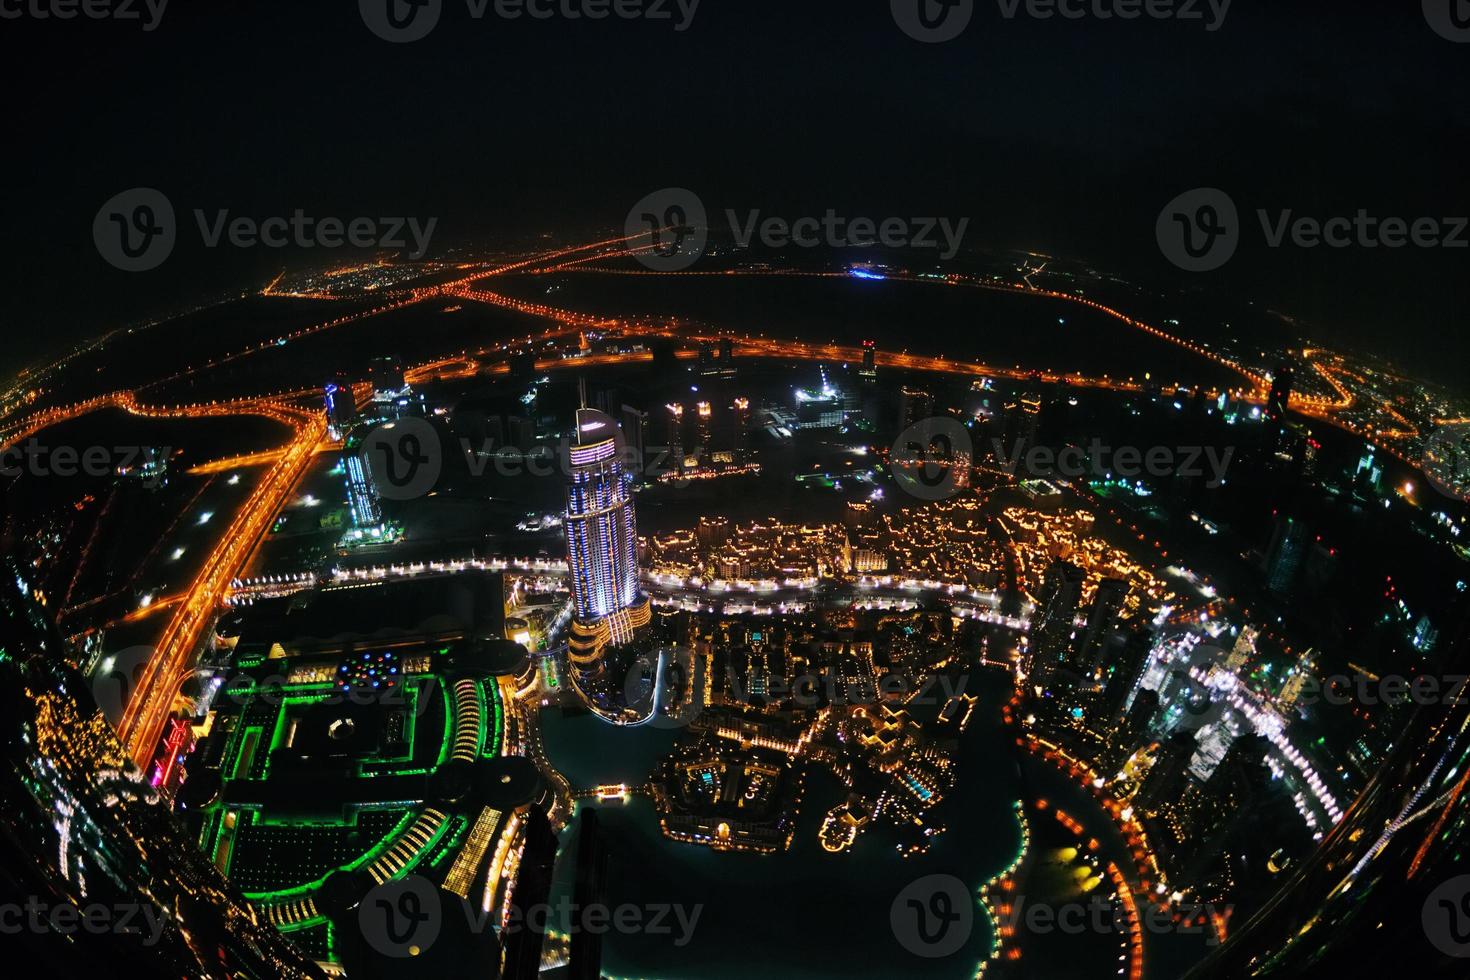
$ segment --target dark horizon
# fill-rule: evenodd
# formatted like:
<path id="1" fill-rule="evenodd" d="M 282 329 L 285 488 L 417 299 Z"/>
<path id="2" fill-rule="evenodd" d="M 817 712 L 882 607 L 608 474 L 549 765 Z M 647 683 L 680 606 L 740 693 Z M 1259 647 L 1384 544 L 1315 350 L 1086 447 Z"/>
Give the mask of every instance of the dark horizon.
<path id="1" fill-rule="evenodd" d="M 1414 4 L 1393 10 L 1369 3 L 1230 4 L 1217 31 L 1203 22 L 1006 19 L 1000 6 L 979 3 L 967 33 L 946 44 L 921 44 L 902 35 L 885 7 L 701 2 L 687 31 L 670 22 L 477 20 L 453 2 L 429 38 L 389 45 L 369 33 L 352 4 L 280 12 L 233 4 L 167 10 L 155 30 L 117 21 L 6 21 L 7 34 L 25 43 L 0 71 L 21 98 L 13 108 L 10 141 L 31 159 L 9 181 L 13 236 L 8 245 L 6 373 L 49 361 L 72 343 L 233 290 L 259 288 L 284 268 L 328 265 L 364 254 L 347 250 L 204 249 L 193 211 L 208 215 L 420 216 L 438 220 L 429 258 L 447 249 L 620 226 L 633 202 L 663 186 L 692 188 L 718 217 L 727 209 L 771 215 L 936 216 L 970 219 L 966 247 L 1046 253 L 1120 276 L 1151 290 L 1197 292 L 1290 315 L 1321 343 L 1371 351 L 1427 378 L 1453 384 L 1470 343 L 1452 324 L 1468 297 L 1462 250 L 1447 248 L 1270 248 L 1255 212 L 1415 218 L 1470 214 L 1461 168 L 1467 111 L 1447 97 L 1470 79 L 1465 49 L 1436 35 Z M 1155 218 L 1173 196 L 1194 187 L 1221 187 L 1239 206 L 1245 240 L 1229 265 L 1210 273 L 1185 273 L 1164 259 L 1154 239 Z M 178 210 L 180 245 L 162 269 L 121 273 L 97 256 L 90 227 L 104 201 L 134 186 L 161 189 Z"/>

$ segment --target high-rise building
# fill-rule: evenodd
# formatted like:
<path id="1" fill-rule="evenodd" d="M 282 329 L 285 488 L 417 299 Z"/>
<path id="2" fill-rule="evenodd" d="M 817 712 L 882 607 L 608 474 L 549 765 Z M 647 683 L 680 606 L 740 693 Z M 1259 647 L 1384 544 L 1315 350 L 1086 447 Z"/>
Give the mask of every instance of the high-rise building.
<path id="1" fill-rule="evenodd" d="M 360 441 L 362 433 L 358 432 L 349 437 L 342 451 L 343 468 L 346 474 L 349 506 L 353 527 L 358 530 L 369 533 L 375 529 L 381 530 L 384 521 L 379 494 L 371 469 L 363 455 Z"/>
<path id="2" fill-rule="evenodd" d="M 696 416 L 695 420 L 697 440 L 696 447 L 700 460 L 706 460 L 710 456 L 713 442 L 712 437 L 713 415 L 712 405 L 707 401 L 699 401 L 696 406 Z"/>
<path id="3" fill-rule="evenodd" d="M 358 421 L 358 408 L 351 384 L 344 378 L 337 378 L 325 387 L 325 409 L 333 437 L 341 439 Z"/>
<path id="4" fill-rule="evenodd" d="M 601 906 L 606 900 L 608 865 L 607 846 L 595 808 L 581 809 L 577 821 L 577 854 L 572 896 L 575 908 L 585 909 Z M 598 980 L 602 974 L 602 942 L 600 933 L 589 929 L 573 931 L 570 944 L 570 954 L 565 975 L 573 980 Z"/>
<path id="5" fill-rule="evenodd" d="M 1309 541 L 1309 529 L 1304 523 L 1290 516 L 1282 515 L 1278 517 L 1272 540 L 1265 559 L 1266 584 L 1268 591 L 1279 597 L 1289 597 L 1294 590 L 1299 578 Z"/>
<path id="6" fill-rule="evenodd" d="M 1267 434 L 1272 452 L 1282 452 L 1289 449 L 1298 438 L 1288 422 L 1288 407 L 1294 381 L 1294 370 L 1290 364 L 1284 361 L 1277 365 L 1272 375 L 1265 415 L 1267 427 Z"/>
<path id="7" fill-rule="evenodd" d="M 1193 883 L 1214 860 L 1233 830 L 1250 817 L 1253 804 L 1263 796 L 1271 781 L 1265 760 L 1268 743 L 1264 736 L 1246 733 L 1235 740 L 1208 779 L 1192 788 L 1175 807 L 1178 825 L 1185 835 L 1191 857 L 1181 870 L 1180 876 L 1185 883 Z"/>
<path id="8" fill-rule="evenodd" d="M 877 379 L 876 356 L 876 343 L 871 340 L 865 340 L 862 345 L 863 355 L 861 367 L 858 372 L 860 377 L 867 381 L 873 381 Z"/>
<path id="9" fill-rule="evenodd" d="M 1253 627 L 1247 626 L 1242 629 L 1233 646 L 1231 651 L 1224 664 L 1226 670 L 1236 674 L 1242 671 L 1256 655 L 1256 642 L 1260 631 Z"/>
<path id="10" fill-rule="evenodd" d="M 1100 715 L 1109 725 L 1117 722 L 1138 686 L 1153 642 L 1153 634 L 1146 630 L 1129 632 L 1110 663 L 1103 665 L 1110 672 L 1105 683 L 1099 707 Z"/>
<path id="11" fill-rule="evenodd" d="M 1140 736 L 1148 732 L 1154 719 L 1158 714 L 1160 703 L 1158 691 L 1146 688 L 1139 691 L 1128 708 L 1125 724 Z"/>
<path id="12" fill-rule="evenodd" d="M 933 396 L 925 390 L 904 386 L 900 393 L 900 422 L 902 428 L 908 428 L 934 415 L 934 403 Z"/>
<path id="13" fill-rule="evenodd" d="M 1042 403 L 1040 398 L 1030 393 L 1024 393 L 1004 406 L 1005 422 L 1003 441 L 1003 449 L 1016 458 L 1037 444 L 1040 431 Z"/>
<path id="14" fill-rule="evenodd" d="M 625 404 L 621 407 L 623 434 L 630 453 L 630 457 L 639 474 L 647 475 L 649 460 L 647 454 L 647 426 L 649 414 L 631 405 Z"/>
<path id="15" fill-rule="evenodd" d="M 733 438 L 732 445 L 737 463 L 744 463 L 749 452 L 749 444 L 751 421 L 751 411 L 750 400 L 746 397 L 737 397 L 732 404 L 732 416 Z"/>
<path id="16" fill-rule="evenodd" d="M 1110 765 L 1116 765 L 1129 756 L 1150 733 L 1153 720 L 1157 716 L 1160 702 L 1157 692 L 1151 689 L 1143 689 L 1137 693 L 1125 717 L 1109 735 L 1109 745 L 1102 758 Z"/>
<path id="17" fill-rule="evenodd" d="M 599 672 L 603 648 L 610 643 L 624 643 L 650 621 L 649 601 L 640 591 L 635 512 L 631 492 L 631 479 L 626 468 L 624 439 L 616 422 L 604 413 L 582 408 L 576 414 L 575 438 L 568 448 L 570 481 L 565 522 L 574 616 L 570 646 L 571 661 L 585 676 Z"/>
<path id="18" fill-rule="evenodd" d="M 1280 424 L 1286 419 L 1290 396 L 1294 381 L 1294 370 L 1288 362 L 1280 362 L 1272 374 L 1267 406 L 1267 417 L 1270 421 Z"/>
<path id="19" fill-rule="evenodd" d="M 845 418 L 846 398 L 828 379 L 825 366 L 819 367 L 820 385 L 817 389 L 796 389 L 795 394 L 795 423 L 797 428 L 804 429 L 835 428 L 842 426 Z"/>
<path id="20" fill-rule="evenodd" d="M 1179 801 L 1190 784 L 1190 763 L 1198 747 L 1195 735 L 1190 732 L 1176 732 L 1158 748 L 1153 766 L 1149 771 L 1133 801 L 1136 806 L 1146 811 L 1156 811 L 1162 807 Z"/>
<path id="21" fill-rule="evenodd" d="M 1055 559 L 1046 571 L 1031 632 L 1030 649 L 1031 672 L 1041 684 L 1063 658 L 1070 646 L 1076 616 L 1086 574 L 1081 568 L 1067 561 Z"/>
<path id="22" fill-rule="evenodd" d="M 374 397 L 390 394 L 396 394 L 406 387 L 404 368 L 399 358 L 391 356 L 381 356 L 373 359 L 370 363 L 370 376 Z"/>
<path id="23" fill-rule="evenodd" d="M 717 374 L 719 369 L 716 357 L 716 350 L 713 344 L 706 341 L 700 343 L 698 350 L 698 373 L 703 376 L 712 376 Z"/>
<path id="24" fill-rule="evenodd" d="M 1110 577 L 1100 580 L 1083 631 L 1078 637 L 1074 651 L 1074 659 L 1080 672 L 1085 676 L 1091 676 L 1100 664 L 1105 642 L 1116 628 L 1119 618 L 1129 594 L 1130 586 L 1126 579 Z"/>
<path id="25" fill-rule="evenodd" d="M 684 466 L 686 441 L 684 431 L 684 408 L 682 404 L 673 403 L 666 406 L 668 412 L 667 423 L 667 444 L 669 452 L 669 462 L 676 472 L 682 472 Z"/>

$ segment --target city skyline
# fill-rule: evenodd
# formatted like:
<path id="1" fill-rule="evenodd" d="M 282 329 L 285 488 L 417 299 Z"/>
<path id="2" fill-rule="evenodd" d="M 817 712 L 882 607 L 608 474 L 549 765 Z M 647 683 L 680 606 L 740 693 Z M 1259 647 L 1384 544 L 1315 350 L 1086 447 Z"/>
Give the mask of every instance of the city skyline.
<path id="1" fill-rule="evenodd" d="M 718 980 L 855 978 L 1177 980 L 1398 971 L 1459 978 L 1470 948 L 1470 395 L 1464 330 L 1470 209 L 1459 162 L 1470 29 L 1460 0 L 1399 4 L 1206 0 L 901 0 L 869 5 L 711 0 L 383 0 L 266 10 L 0 0 L 0 43 L 15 102 L 0 413 L 0 948 L 47 977 L 111 967 L 142 976 Z"/>

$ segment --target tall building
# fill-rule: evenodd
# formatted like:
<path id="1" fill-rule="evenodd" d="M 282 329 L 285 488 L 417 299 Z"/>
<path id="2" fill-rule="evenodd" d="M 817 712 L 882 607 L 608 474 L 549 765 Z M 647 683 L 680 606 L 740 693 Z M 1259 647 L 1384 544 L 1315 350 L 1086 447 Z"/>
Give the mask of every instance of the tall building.
<path id="1" fill-rule="evenodd" d="M 1190 763 L 1198 747 L 1195 735 L 1190 732 L 1176 732 L 1159 747 L 1153 765 L 1133 801 L 1136 806 L 1146 811 L 1152 812 L 1179 801 L 1190 784 Z"/>
<path id="2" fill-rule="evenodd" d="M 1122 716 L 1124 709 L 1137 687 L 1147 662 L 1153 639 L 1152 632 L 1145 630 L 1130 632 L 1110 663 L 1104 665 L 1110 672 L 1105 684 L 1100 704 L 1100 716 L 1110 724 L 1115 723 Z"/>
<path id="3" fill-rule="evenodd" d="M 1246 734 L 1239 737 L 1232 743 L 1218 766 L 1205 782 L 1192 788 L 1176 807 L 1176 817 L 1192 854 L 1179 873 L 1184 883 L 1193 884 L 1217 857 L 1233 830 L 1252 816 L 1252 807 L 1265 793 L 1271 781 L 1265 759 L 1268 742 L 1262 735 Z"/>
<path id="4" fill-rule="evenodd" d="M 325 409 L 333 437 L 341 439 L 358 421 L 358 408 L 353 390 L 349 381 L 339 377 L 325 387 Z"/>
<path id="5" fill-rule="evenodd" d="M 600 820 L 594 808 L 589 807 L 581 810 L 577 819 L 577 854 L 572 896 L 575 908 L 585 909 L 603 906 L 606 901 L 608 868 L 608 854 L 605 836 L 600 827 Z M 570 954 L 565 975 L 573 980 L 598 980 L 602 975 L 602 933 L 587 929 L 575 930 L 570 940 Z"/>
<path id="6" fill-rule="evenodd" d="M 750 400 L 746 397 L 737 397 L 732 404 L 733 448 L 737 464 L 745 462 L 749 452 L 749 444 L 751 421 L 751 413 Z"/>
<path id="7" fill-rule="evenodd" d="M 393 356 L 380 356 L 371 360 L 369 369 L 374 398 L 386 395 L 396 395 L 406 387 L 405 373 L 401 360 Z"/>
<path id="8" fill-rule="evenodd" d="M 631 458 L 639 473 L 646 476 L 649 463 L 647 452 L 647 435 L 648 413 L 625 403 L 621 409 L 624 438 L 631 452 Z"/>
<path id="9" fill-rule="evenodd" d="M 1060 662 L 1069 649 L 1085 576 L 1083 569 L 1067 561 L 1055 559 L 1046 571 L 1031 632 L 1030 651 L 1031 672 L 1040 684 Z"/>
<path id="10" fill-rule="evenodd" d="M 360 431 L 349 437 L 342 451 L 343 466 L 346 476 L 349 506 L 353 527 L 365 533 L 370 533 L 374 530 L 381 531 L 384 520 L 378 491 L 371 470 L 361 451 L 361 438 L 364 433 Z"/>
<path id="11" fill-rule="evenodd" d="M 924 390 L 910 387 L 906 385 L 900 391 L 900 422 L 902 428 L 908 428 L 934 415 L 934 400 L 932 394 Z"/>
<path id="12" fill-rule="evenodd" d="M 1245 626 L 1240 632 L 1224 665 L 1226 670 L 1232 673 L 1238 673 L 1248 666 L 1250 662 L 1256 655 L 1256 641 L 1259 635 L 1259 630 L 1253 627 Z"/>
<path id="13" fill-rule="evenodd" d="M 1267 406 L 1267 416 L 1270 421 L 1279 424 L 1285 421 L 1294 381 L 1294 370 L 1289 363 L 1281 362 L 1273 372 Z"/>
<path id="14" fill-rule="evenodd" d="M 581 408 L 576 414 L 576 437 L 568 448 L 570 481 L 565 522 L 574 616 L 569 655 L 576 668 L 588 677 L 600 671 L 603 648 L 610 643 L 624 643 L 650 621 L 649 600 L 640 592 L 635 511 L 631 493 L 631 479 L 626 468 L 624 439 L 616 422 L 604 413 Z"/>
<path id="15" fill-rule="evenodd" d="M 724 377 L 733 377 L 736 372 L 734 360 L 734 342 L 732 337 L 724 337 L 720 339 L 719 350 L 719 374 Z"/>
<path id="16" fill-rule="evenodd" d="M 1078 637 L 1074 651 L 1074 659 L 1080 672 L 1085 676 L 1091 676 L 1100 665 L 1105 643 L 1116 627 L 1130 590 L 1127 579 L 1108 577 L 1099 582 L 1082 634 Z"/>
<path id="17" fill-rule="evenodd" d="M 372 394 L 369 409 L 372 416 L 379 419 L 398 419 L 422 410 L 422 396 L 417 396 L 407 382 L 401 359 L 391 356 L 373 358 L 369 366 Z"/>
<path id="18" fill-rule="evenodd" d="M 1028 393 L 1024 393 L 1004 406 L 1005 418 L 1005 427 L 1003 439 L 1003 449 L 1017 457 L 1037 444 L 1040 432 L 1042 404 L 1040 397 Z"/>
<path id="19" fill-rule="evenodd" d="M 682 472 L 684 466 L 686 441 L 684 431 L 684 408 L 682 404 L 673 403 L 666 406 L 668 412 L 667 425 L 667 444 L 669 451 L 669 462 L 676 472 Z"/>
<path id="20" fill-rule="evenodd" d="M 1266 584 L 1268 591 L 1279 597 L 1286 598 L 1292 594 L 1299 578 L 1309 541 L 1309 529 L 1303 522 L 1282 514 L 1277 520 L 1272 540 L 1265 559 Z"/>
<path id="21" fill-rule="evenodd" d="M 1277 365 L 1272 375 L 1265 415 L 1267 422 L 1267 434 L 1272 452 L 1281 452 L 1289 448 L 1297 438 L 1288 421 L 1288 407 L 1294 381 L 1294 370 L 1290 364 L 1283 361 Z"/>
<path id="22" fill-rule="evenodd" d="M 1115 765 L 1129 756 L 1150 733 L 1152 721 L 1158 713 L 1160 702 L 1157 692 L 1151 689 L 1140 690 L 1128 710 L 1127 715 L 1109 736 L 1109 747 L 1104 756 L 1109 765 Z"/>
<path id="23" fill-rule="evenodd" d="M 862 345 L 863 354 L 861 366 L 858 373 L 865 381 L 875 381 L 877 377 L 876 358 L 876 343 L 871 340 L 864 340 Z"/>
<path id="24" fill-rule="evenodd" d="M 695 421 L 699 459 L 703 461 L 709 457 L 713 442 L 712 436 L 713 416 L 712 405 L 707 401 L 699 401 L 696 406 L 696 416 Z"/>

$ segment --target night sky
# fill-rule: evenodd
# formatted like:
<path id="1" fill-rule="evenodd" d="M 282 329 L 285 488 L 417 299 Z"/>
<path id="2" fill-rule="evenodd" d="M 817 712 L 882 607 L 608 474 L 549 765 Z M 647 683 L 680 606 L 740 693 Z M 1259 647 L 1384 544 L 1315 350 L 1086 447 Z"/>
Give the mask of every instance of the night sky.
<path id="1" fill-rule="evenodd" d="M 1254 216 L 1256 207 L 1324 217 L 1357 212 L 1410 218 L 1470 215 L 1465 156 L 1470 47 L 1435 35 L 1416 1 L 1236 0 L 1217 32 L 1199 22 L 1005 19 L 998 0 L 980 0 L 968 31 L 949 44 L 919 44 L 900 33 L 885 0 L 702 0 L 687 32 L 666 21 L 472 20 L 462 0 L 448 0 L 440 25 L 425 41 L 391 46 L 372 35 L 349 0 L 260 3 L 174 0 L 152 33 L 131 22 L 0 20 L 0 76 L 5 92 L 4 368 L 7 372 L 107 328 L 143 319 L 224 290 L 258 287 L 293 259 L 274 250 L 202 249 L 191 210 L 251 215 L 438 216 L 435 248 L 493 242 L 550 230 L 570 236 L 619 227 L 635 200 L 666 185 L 694 188 L 714 211 L 759 209 L 776 215 L 969 216 L 968 244 L 1062 255 L 1161 288 L 1200 286 L 1300 316 L 1322 341 L 1367 348 L 1450 382 L 1464 374 L 1470 249 L 1268 249 Z M 1154 221 L 1169 198 L 1198 185 L 1227 189 L 1249 222 L 1239 254 L 1221 271 L 1189 276 L 1165 262 L 1154 240 Z M 181 245 L 165 266 L 129 275 L 107 266 L 92 245 L 92 218 L 109 196 L 138 185 L 164 190 L 180 213 Z"/>

